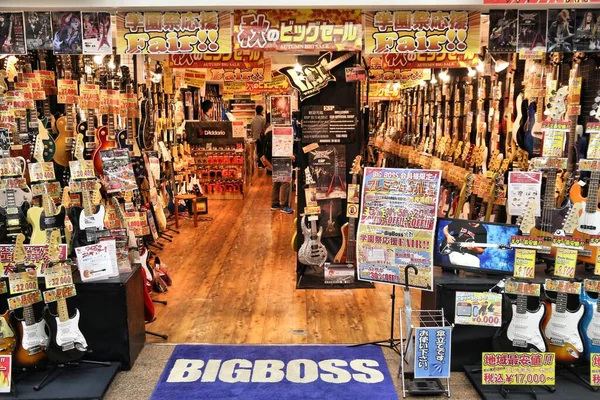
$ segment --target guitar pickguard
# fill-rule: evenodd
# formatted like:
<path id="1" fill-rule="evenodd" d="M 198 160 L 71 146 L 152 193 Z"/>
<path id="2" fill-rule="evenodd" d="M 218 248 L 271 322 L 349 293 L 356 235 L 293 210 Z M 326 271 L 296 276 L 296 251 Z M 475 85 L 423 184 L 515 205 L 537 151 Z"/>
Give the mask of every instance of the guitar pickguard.
<path id="1" fill-rule="evenodd" d="M 80 316 L 79 310 L 76 310 L 75 315 L 67 321 L 63 322 L 60 321 L 59 317 L 55 317 L 57 326 L 56 339 L 56 343 L 63 348 L 63 352 L 74 347 L 82 351 L 87 348 L 87 343 L 85 338 L 78 327 Z"/>
<path id="2" fill-rule="evenodd" d="M 21 341 L 21 345 L 25 350 L 29 350 L 41 347 L 47 347 L 49 343 L 49 337 L 46 332 L 46 321 L 42 319 L 40 322 L 35 323 L 31 325 L 26 325 L 25 321 L 21 321 L 22 326 L 23 330 L 23 337 Z"/>
<path id="3" fill-rule="evenodd" d="M 550 344 L 557 346 L 564 346 L 570 344 L 580 353 L 584 351 L 583 340 L 579 331 L 579 323 L 583 316 L 585 310 L 583 305 L 580 305 L 578 309 L 574 312 L 567 310 L 563 313 L 556 312 L 556 303 L 551 303 L 551 316 L 544 330 L 545 337 Z"/>
<path id="4" fill-rule="evenodd" d="M 533 312 L 527 310 L 526 314 L 521 314 L 517 313 L 517 305 L 512 303 L 512 317 L 507 330 L 507 336 L 510 341 L 514 343 L 522 342 L 527 345 L 531 345 L 535 347 L 541 352 L 546 352 L 546 345 L 540 329 L 540 323 L 545 314 L 545 309 L 542 304 L 537 311 Z M 515 346 L 518 347 L 528 347 L 526 346 Z"/>

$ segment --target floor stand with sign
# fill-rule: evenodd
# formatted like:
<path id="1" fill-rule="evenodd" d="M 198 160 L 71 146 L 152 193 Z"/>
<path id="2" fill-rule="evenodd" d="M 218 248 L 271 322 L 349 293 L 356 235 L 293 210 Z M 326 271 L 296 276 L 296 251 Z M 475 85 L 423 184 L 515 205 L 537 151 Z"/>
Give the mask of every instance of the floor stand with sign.
<path id="1" fill-rule="evenodd" d="M 440 378 L 424 379 L 415 377 L 414 371 L 410 371 L 416 355 L 414 346 L 417 346 L 417 339 L 415 333 L 415 327 L 440 328 L 453 328 L 453 324 L 450 324 L 444 315 L 444 310 L 404 310 L 400 309 L 400 330 L 402 337 L 405 328 L 407 332 L 404 350 L 401 355 L 401 362 L 399 367 L 398 374 L 402 381 L 402 389 L 403 397 L 406 397 L 407 393 L 416 396 L 428 395 L 433 396 L 440 395 L 444 393 L 450 398 L 450 386 L 449 367 L 448 370 L 448 377 L 444 378 Z M 442 384 L 442 379 L 446 381 L 445 385 Z M 405 369 L 407 364 L 410 370 Z"/>

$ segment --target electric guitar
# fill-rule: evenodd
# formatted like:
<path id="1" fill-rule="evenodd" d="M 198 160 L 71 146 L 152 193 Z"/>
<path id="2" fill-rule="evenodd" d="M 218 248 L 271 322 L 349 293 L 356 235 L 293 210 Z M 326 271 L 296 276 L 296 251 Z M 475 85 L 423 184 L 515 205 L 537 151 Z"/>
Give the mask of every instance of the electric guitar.
<path id="1" fill-rule="evenodd" d="M 545 352 L 547 348 L 542 333 L 542 321 L 546 313 L 546 308 L 543 302 L 540 301 L 536 309 L 528 309 L 528 298 L 533 294 L 516 294 L 516 300 L 512 301 L 505 291 L 505 298 L 508 302 L 502 303 L 511 305 L 508 309 L 513 313 L 503 313 L 510 316 L 494 336 L 494 351 L 523 352 Z M 512 285 L 516 288 L 529 288 L 533 286 L 523 282 L 509 281 L 506 285 Z M 539 285 L 536 285 L 538 290 L 533 290 L 535 296 L 539 301 Z"/>
<path id="2" fill-rule="evenodd" d="M 127 118 L 127 124 L 126 128 L 119 133 L 117 137 L 118 147 L 124 149 L 128 149 L 130 153 L 133 152 L 133 118 Z M 127 85 L 126 93 L 129 95 L 133 93 L 132 85 Z"/>
<path id="3" fill-rule="evenodd" d="M 28 220 L 32 226 L 31 244 L 46 244 L 48 235 L 51 230 L 58 229 L 61 231 L 61 236 L 64 236 L 65 216 L 65 209 L 61 204 L 58 209 L 58 210 L 52 198 L 45 192 L 42 196 L 43 207 L 33 207 L 29 209 L 27 214 Z"/>
<path id="4" fill-rule="evenodd" d="M 330 71 L 350 58 L 356 55 L 352 52 L 348 53 L 332 61 L 332 53 L 330 52 L 319 57 L 317 63 L 307 66 L 302 66 L 299 71 L 295 66 L 282 68 L 279 72 L 286 75 L 291 85 L 299 91 L 300 101 L 316 95 L 332 81 L 336 81 L 335 77 Z"/>
<path id="5" fill-rule="evenodd" d="M 327 226 L 326 230 L 328 233 L 332 233 L 335 232 L 335 221 L 333 217 L 333 202 L 334 201 L 330 200 L 329 205 L 329 218 L 327 222 Z"/>
<path id="6" fill-rule="evenodd" d="M 337 181 L 342 191 L 345 191 L 346 189 L 344 182 L 344 180 L 340 177 L 339 172 L 339 167 L 338 156 L 336 148 L 334 146 L 334 171 L 332 175 L 330 183 L 327 190 L 326 197 L 330 197 L 329 196 L 333 191 L 335 187 Z"/>
<path id="7" fill-rule="evenodd" d="M 355 225 L 356 218 L 349 217 L 349 221 L 341 227 L 342 239 L 342 245 L 334 258 L 334 263 L 354 263 L 355 261 L 356 248 Z M 352 184 L 356 185 L 358 180 L 358 176 L 361 172 L 362 169 L 361 164 L 362 157 L 358 155 L 353 162 L 352 167 L 350 172 L 352 176 Z"/>
<path id="8" fill-rule="evenodd" d="M 12 33 L 13 29 L 13 15 L 10 15 L 9 18 L 10 21 L 6 37 L 4 42 L 2 46 L 2 51 L 4 54 L 8 54 L 12 53 L 13 49 Z"/>
<path id="9" fill-rule="evenodd" d="M 547 351 L 556 353 L 556 362 L 571 364 L 580 361 L 584 351 L 584 344 L 581 330 L 585 308 L 584 304 L 580 303 L 574 311 L 567 308 L 568 292 L 562 288 L 562 284 L 569 284 L 569 282 L 564 281 L 560 281 L 555 301 L 548 294 L 548 290 L 546 290 L 546 307 L 548 311 L 543 323 L 543 331 L 548 349 Z"/>
<path id="10" fill-rule="evenodd" d="M 79 328 L 80 313 L 76 308 L 73 317 L 70 316 L 66 298 L 59 298 L 56 300 L 57 306 L 57 315 L 51 314 L 50 309 L 46 307 L 46 313 L 45 318 L 50 328 L 51 336 L 47 352 L 49 361 L 59 364 L 70 362 L 80 359 L 86 354 L 87 348 L 87 343 L 85 338 Z M 49 259 L 52 266 L 60 264 L 59 253 L 60 233 L 55 230 L 51 232 L 48 250 Z"/>
<path id="11" fill-rule="evenodd" d="M 324 245 L 321 243 L 322 227 L 316 228 L 317 219 L 310 221 L 310 230 L 306 224 L 306 215 L 303 215 L 301 219 L 301 227 L 304 240 L 298 252 L 298 259 L 302 264 L 321 267 L 327 259 L 327 252 Z M 310 172 L 310 171 L 308 166 L 305 171 L 305 182 L 310 186 L 315 184 Z"/>
<path id="12" fill-rule="evenodd" d="M 21 367 L 30 367 L 38 365 L 46 360 L 47 356 L 45 352 L 49 343 L 48 328 L 44 318 L 37 319 L 32 305 L 23 306 L 23 317 L 21 320 L 13 313 L 18 331 L 16 347 L 14 354 L 15 364 Z M 23 235 L 18 235 L 13 252 L 13 261 L 15 265 L 15 272 L 25 272 L 27 267 L 24 265 L 25 257 L 25 249 L 23 245 L 25 239 Z"/>
<path id="13" fill-rule="evenodd" d="M 575 183 L 571 188 L 569 196 L 575 205 L 580 205 L 583 211 L 580 216 L 578 225 L 573 235 L 575 237 L 589 239 L 590 236 L 600 234 L 600 210 L 598 207 L 598 193 L 600 185 L 600 171 L 594 170 L 591 174 L 588 185 L 588 194 L 585 198 L 582 193 L 583 189 L 579 183 Z M 585 249 L 589 251 L 590 256 L 578 255 L 578 260 L 595 265 L 598 249 L 598 247 L 589 245 L 586 240 Z"/>
<path id="14" fill-rule="evenodd" d="M 586 358 L 589 359 L 591 353 L 600 353 L 600 296 L 599 294 L 600 288 L 598 280 L 590 280 L 586 279 L 584 282 L 584 288 L 581 293 L 580 297 L 580 301 L 586 304 L 586 312 L 584 317 L 582 330 L 584 339 L 586 344 L 585 349 Z M 594 289 L 593 291 L 589 289 Z"/>
<path id="15" fill-rule="evenodd" d="M 31 233 L 31 228 L 26 221 L 26 215 L 29 207 L 29 203 L 24 201 L 21 205 L 17 205 L 16 196 L 17 189 L 13 188 L 6 188 L 5 190 L 7 199 L 5 208 L 0 208 L 0 243 L 5 244 L 13 243 L 18 234 L 23 234 L 27 237 L 29 237 Z"/>
<path id="16" fill-rule="evenodd" d="M 100 230 L 104 229 L 104 223 L 105 209 L 103 205 L 99 204 L 95 210 L 93 204 L 99 203 L 98 196 L 99 183 L 95 183 L 95 188 L 92 190 L 82 190 L 82 199 L 83 211 L 80 215 L 77 226 L 80 231 L 83 231 L 88 229 L 93 230 Z M 89 195 L 91 191 L 94 195 Z"/>
<path id="17" fill-rule="evenodd" d="M 460 242 L 456 241 L 453 243 L 448 243 L 445 237 L 440 245 L 440 253 L 444 255 L 450 254 L 451 252 L 455 252 L 466 253 L 471 248 L 489 248 L 508 249 L 512 248 L 508 245 L 488 243 L 476 243 L 471 240 L 462 241 Z"/>

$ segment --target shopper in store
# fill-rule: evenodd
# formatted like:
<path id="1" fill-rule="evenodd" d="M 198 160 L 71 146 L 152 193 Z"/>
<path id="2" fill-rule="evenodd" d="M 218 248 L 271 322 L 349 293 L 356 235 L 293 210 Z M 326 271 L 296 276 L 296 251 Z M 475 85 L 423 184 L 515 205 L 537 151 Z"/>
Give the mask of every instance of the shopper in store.
<path id="1" fill-rule="evenodd" d="M 209 115 L 209 114 L 212 110 L 213 106 L 213 102 L 209 100 L 204 100 L 201 104 L 201 113 L 200 120 L 203 121 L 212 121 L 212 119 Z"/>
<path id="2" fill-rule="evenodd" d="M 295 211 L 289 207 L 291 183 L 289 182 L 276 182 L 272 181 L 271 211 L 279 210 L 283 213 L 287 214 L 291 214 Z M 267 126 L 264 137 L 263 155 L 260 160 L 268 171 L 273 171 L 272 158 L 272 127 L 270 124 L 270 116 L 268 113 L 266 118 Z M 292 154 L 292 161 L 295 161 L 295 156 Z"/>
<path id="3" fill-rule="evenodd" d="M 256 113 L 255 117 L 251 120 L 251 138 L 255 141 L 258 164 L 258 167 L 264 167 L 260 161 L 263 155 L 263 148 L 264 146 L 263 141 L 265 133 L 267 126 L 267 121 L 264 115 L 264 107 L 261 105 L 257 105 L 255 109 Z"/>

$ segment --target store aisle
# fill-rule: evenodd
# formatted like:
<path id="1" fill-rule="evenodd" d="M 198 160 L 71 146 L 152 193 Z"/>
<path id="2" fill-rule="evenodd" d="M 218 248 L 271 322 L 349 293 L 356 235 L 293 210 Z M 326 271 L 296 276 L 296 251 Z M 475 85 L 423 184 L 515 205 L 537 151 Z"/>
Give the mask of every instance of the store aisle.
<path id="1" fill-rule="evenodd" d="M 383 339 L 389 335 L 390 285 L 377 285 L 377 289 L 343 290 L 295 290 L 295 254 L 289 246 L 294 231 L 293 216 L 270 210 L 271 177 L 261 171 L 261 175 L 244 200 L 209 201 L 210 222 L 200 222 L 198 228 L 194 228 L 191 220 L 184 220 L 180 234 L 158 255 L 169 267 L 174 283 L 169 292 L 155 297 L 169 302 L 167 306 L 157 305 L 157 320 L 146 327 L 153 331 L 168 334 L 170 343 L 356 343 Z M 413 306 L 418 309 L 421 295 L 416 291 L 413 295 Z M 148 336 L 148 342 L 163 342 L 158 338 Z M 402 304 L 401 294 L 397 303 Z"/>

